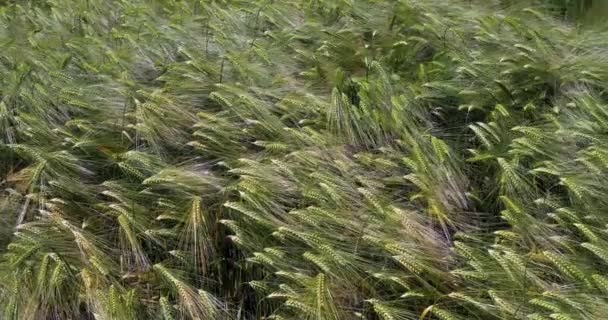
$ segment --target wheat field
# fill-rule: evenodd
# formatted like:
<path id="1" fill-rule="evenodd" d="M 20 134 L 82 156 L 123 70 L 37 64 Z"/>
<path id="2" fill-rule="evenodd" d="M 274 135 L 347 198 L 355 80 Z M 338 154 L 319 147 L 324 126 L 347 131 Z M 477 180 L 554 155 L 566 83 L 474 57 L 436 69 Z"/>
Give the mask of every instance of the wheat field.
<path id="1" fill-rule="evenodd" d="M 0 320 L 256 319 L 295 320 L 599 320 L 608 319 L 608 29 L 605 23 L 606 1 L 426 0 L 113 0 L 15 0 L 0 3 Z"/>

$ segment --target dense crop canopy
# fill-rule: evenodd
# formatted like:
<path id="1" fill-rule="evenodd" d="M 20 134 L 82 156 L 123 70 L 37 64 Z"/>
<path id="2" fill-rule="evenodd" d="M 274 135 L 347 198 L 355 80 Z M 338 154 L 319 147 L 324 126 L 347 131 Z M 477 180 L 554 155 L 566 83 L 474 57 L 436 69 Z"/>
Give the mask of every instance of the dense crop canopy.
<path id="1" fill-rule="evenodd" d="M 608 320 L 608 34 L 600 25 L 572 22 L 579 13 L 532 1 L 379 0 L 195 1 L 162 0 L 49 0 L 14 2 L 0 8 L 0 319 L 299 319 L 442 320 L 465 319 Z"/>

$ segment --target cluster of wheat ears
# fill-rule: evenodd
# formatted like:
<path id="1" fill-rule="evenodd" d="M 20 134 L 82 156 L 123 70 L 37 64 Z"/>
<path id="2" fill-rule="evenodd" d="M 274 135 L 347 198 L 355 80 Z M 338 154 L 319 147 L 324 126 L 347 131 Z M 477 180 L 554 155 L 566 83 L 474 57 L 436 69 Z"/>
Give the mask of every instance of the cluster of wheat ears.
<path id="1" fill-rule="evenodd" d="M 389 0 L 200 0 L 47 0 L 6 2 L 0 9 L 0 320 L 256 319 L 481 320 L 608 320 L 608 29 L 565 19 L 556 8 L 532 1 Z"/>

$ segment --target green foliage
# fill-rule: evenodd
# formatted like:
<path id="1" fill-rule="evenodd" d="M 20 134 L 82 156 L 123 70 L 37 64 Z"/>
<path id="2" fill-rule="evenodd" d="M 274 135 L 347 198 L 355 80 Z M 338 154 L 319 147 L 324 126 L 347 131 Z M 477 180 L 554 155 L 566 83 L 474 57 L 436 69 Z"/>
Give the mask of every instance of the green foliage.
<path id="1" fill-rule="evenodd" d="M 10 2 L 0 7 L 0 210 L 0 319 L 343 319 L 396 320 L 433 319 L 608 319 L 608 215 L 608 68 L 606 32 L 600 25 L 580 27 L 564 18 L 564 10 L 593 12 L 570 3 L 447 0 L 353 1 L 340 0 L 242 1 L 47 0 Z"/>

